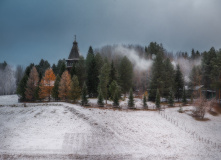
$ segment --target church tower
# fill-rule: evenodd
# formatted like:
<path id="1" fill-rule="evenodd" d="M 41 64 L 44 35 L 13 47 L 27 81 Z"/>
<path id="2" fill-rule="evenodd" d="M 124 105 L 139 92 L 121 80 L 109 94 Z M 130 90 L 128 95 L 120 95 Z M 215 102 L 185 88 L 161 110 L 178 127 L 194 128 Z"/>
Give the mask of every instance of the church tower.
<path id="1" fill-rule="evenodd" d="M 79 60 L 79 53 L 78 44 L 76 40 L 76 36 L 75 34 L 75 39 L 73 43 L 73 45 L 68 58 L 66 61 L 67 63 L 67 69 L 70 71 L 74 63 L 77 63 Z"/>

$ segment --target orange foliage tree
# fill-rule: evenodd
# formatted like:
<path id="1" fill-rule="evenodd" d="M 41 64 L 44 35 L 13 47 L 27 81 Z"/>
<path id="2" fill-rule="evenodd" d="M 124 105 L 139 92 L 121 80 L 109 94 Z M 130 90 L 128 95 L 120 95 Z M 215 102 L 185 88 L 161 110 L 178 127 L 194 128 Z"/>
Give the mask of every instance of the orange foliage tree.
<path id="1" fill-rule="evenodd" d="M 39 79 L 39 75 L 36 68 L 33 66 L 30 72 L 30 73 L 27 83 L 25 94 L 26 99 L 30 101 L 34 101 L 36 98 L 36 92 L 38 87 Z"/>
<path id="2" fill-rule="evenodd" d="M 69 73 L 67 72 L 69 71 L 64 71 L 61 77 L 61 79 L 59 85 L 59 98 L 63 100 L 67 100 L 67 99 L 69 96 L 71 88 L 71 78 Z"/>
<path id="3" fill-rule="evenodd" d="M 50 98 L 52 91 L 52 90 L 54 86 L 54 82 L 56 78 L 56 77 L 52 69 L 50 69 L 52 68 L 48 69 L 45 71 L 45 75 L 42 79 L 40 83 L 40 88 L 39 97 L 42 99 L 44 99 L 48 97 L 48 98 L 50 102 Z"/>

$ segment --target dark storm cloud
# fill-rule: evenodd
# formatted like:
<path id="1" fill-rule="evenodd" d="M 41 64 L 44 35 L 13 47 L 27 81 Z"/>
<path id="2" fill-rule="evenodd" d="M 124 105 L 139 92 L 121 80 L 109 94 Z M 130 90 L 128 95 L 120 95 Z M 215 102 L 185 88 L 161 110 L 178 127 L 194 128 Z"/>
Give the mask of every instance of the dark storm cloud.
<path id="1" fill-rule="evenodd" d="M 149 42 L 154 41 L 162 43 L 167 50 L 176 52 L 180 50 L 189 52 L 193 48 L 203 51 L 208 49 L 213 46 L 218 50 L 221 46 L 221 21 L 220 17 L 221 13 L 220 8 L 221 4 L 220 0 L 150 0 L 140 0 L 136 1 L 132 0 L 96 0 L 92 1 L 84 0 L 66 0 L 62 1 L 58 0 L 21 0 L 17 1 L 13 0 L 2 0 L 0 3 L 0 61 L 6 60 L 11 63 L 18 64 L 28 64 L 32 62 L 38 63 L 41 58 L 48 59 L 51 63 L 56 61 L 61 58 L 67 58 L 70 51 L 75 34 L 76 33 L 80 51 L 85 56 L 90 44 L 95 48 L 107 44 L 126 44 L 128 43 L 144 45 L 148 45 Z"/>

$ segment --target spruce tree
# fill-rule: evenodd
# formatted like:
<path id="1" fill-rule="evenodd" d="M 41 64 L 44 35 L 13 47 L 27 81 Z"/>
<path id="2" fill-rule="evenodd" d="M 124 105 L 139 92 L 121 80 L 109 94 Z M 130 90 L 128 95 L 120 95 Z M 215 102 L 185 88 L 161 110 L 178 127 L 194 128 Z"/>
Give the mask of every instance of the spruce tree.
<path id="1" fill-rule="evenodd" d="M 173 66 L 172 63 L 171 63 L 169 58 L 167 58 L 164 63 L 164 71 L 163 75 L 164 79 L 163 78 L 164 83 L 163 94 L 164 97 L 168 97 L 169 96 L 170 88 L 173 88 L 174 84 L 175 71 Z"/>
<path id="2" fill-rule="evenodd" d="M 123 93 L 126 95 L 126 94 L 132 86 L 133 72 L 133 68 L 132 64 L 129 59 L 125 56 L 124 56 L 120 63 L 119 69 L 120 83 L 121 88 Z"/>
<path id="3" fill-rule="evenodd" d="M 109 95 L 111 100 L 115 99 L 114 98 L 115 93 L 116 89 L 120 88 L 119 87 L 116 81 L 115 80 L 113 81 L 112 82 L 109 87 Z"/>
<path id="4" fill-rule="evenodd" d="M 63 73 L 64 73 L 66 69 L 66 65 L 64 61 L 59 62 L 62 64 L 60 64 L 59 73 L 60 78 L 61 77 Z"/>
<path id="5" fill-rule="evenodd" d="M 192 49 L 191 54 L 191 58 L 194 60 L 196 58 L 196 54 L 194 50 L 195 49 Z"/>
<path id="6" fill-rule="evenodd" d="M 116 74 L 116 70 L 114 66 L 113 60 L 112 59 L 110 70 L 110 74 L 109 78 L 110 76 L 109 83 L 110 85 L 112 82 L 117 80 Z"/>
<path id="7" fill-rule="evenodd" d="M 59 74 L 57 72 L 57 70 L 58 70 L 56 65 L 54 63 L 52 66 L 52 69 L 55 75 Z"/>
<path id="8" fill-rule="evenodd" d="M 17 93 L 19 97 L 19 101 L 25 101 L 25 95 L 26 85 L 28 80 L 28 76 L 26 75 L 24 75 L 20 82 L 19 82 L 16 93 Z"/>
<path id="9" fill-rule="evenodd" d="M 186 93 L 185 87 L 183 87 L 183 92 L 182 101 L 183 105 L 186 105 L 187 104 Z"/>
<path id="10" fill-rule="evenodd" d="M 113 98 L 113 106 L 118 107 L 119 105 L 119 92 L 118 88 L 116 88 Z"/>
<path id="11" fill-rule="evenodd" d="M 84 82 L 82 90 L 81 99 L 81 105 L 84 106 L 88 104 L 87 91 L 87 87 L 85 82 Z"/>
<path id="12" fill-rule="evenodd" d="M 76 65 L 76 69 L 75 67 L 76 73 L 76 77 L 77 75 L 79 81 L 79 85 L 82 89 L 83 87 L 83 85 L 86 80 L 86 67 L 84 57 L 80 56 L 78 63 Z"/>
<path id="13" fill-rule="evenodd" d="M 160 102 L 160 96 L 159 89 L 157 89 L 156 98 L 155 104 L 157 109 L 160 110 L 161 107 Z"/>
<path id="14" fill-rule="evenodd" d="M 39 74 L 39 80 L 41 80 L 44 75 L 45 71 L 49 68 L 50 68 L 50 64 L 47 60 L 41 59 L 41 60 L 37 66 L 36 64 L 36 68 Z"/>
<path id="15" fill-rule="evenodd" d="M 174 106 L 174 94 L 172 88 L 170 88 L 168 102 L 170 107 L 171 105 L 171 107 Z"/>
<path id="16" fill-rule="evenodd" d="M 106 100 L 106 105 L 107 103 L 108 95 L 108 91 L 109 75 L 109 67 L 107 63 L 105 63 L 101 69 L 101 72 L 99 76 L 100 84 L 99 82 L 99 87 L 102 91 L 103 95 Z"/>
<path id="17" fill-rule="evenodd" d="M 157 87 L 158 89 L 159 87 L 159 89 L 163 94 L 164 85 L 165 87 L 164 80 L 165 82 L 164 71 L 163 55 L 164 54 L 160 52 L 158 53 L 157 54 L 153 64 L 152 69 L 150 84 L 150 85 L 149 89 L 150 87 L 149 95 L 148 97 L 149 101 L 153 101 L 154 102 L 156 98 Z"/>
<path id="18" fill-rule="evenodd" d="M 144 109 L 148 109 L 147 100 L 145 95 L 144 93 L 143 100 L 143 107 Z"/>
<path id="19" fill-rule="evenodd" d="M 128 108 L 132 108 L 130 109 L 134 108 L 134 100 L 132 88 L 131 87 L 129 94 Z"/>
<path id="20" fill-rule="evenodd" d="M 80 97 L 81 93 L 81 89 L 80 88 L 78 79 L 76 75 L 74 75 L 71 82 L 71 87 L 69 97 L 72 101 L 73 99 L 74 104 Z"/>
<path id="21" fill-rule="evenodd" d="M 70 71 L 71 78 L 72 77 L 75 75 L 76 75 L 76 69 L 75 64 L 74 62 Z"/>
<path id="22" fill-rule="evenodd" d="M 99 75 L 101 70 L 101 69 L 104 64 L 104 61 L 101 55 L 99 54 L 101 53 L 96 53 L 95 57 L 96 65 L 96 72 L 97 70 Z"/>
<path id="23" fill-rule="evenodd" d="M 61 76 L 57 75 L 54 85 L 53 89 L 52 90 L 52 96 L 56 101 L 59 100 L 59 96 L 58 98 L 59 93 L 58 88 L 59 90 L 60 77 Z"/>
<path id="24" fill-rule="evenodd" d="M 213 80 L 214 70 L 213 72 L 214 68 L 214 67 L 218 66 L 214 64 L 214 61 L 217 57 L 217 55 L 214 47 L 213 47 L 208 51 L 210 52 L 204 52 L 203 54 L 201 63 L 203 76 L 202 77 L 202 83 L 203 81 L 204 88 L 208 89 L 212 89 L 212 86 L 211 85 Z M 214 73 L 217 75 L 217 72 Z"/>
<path id="25" fill-rule="evenodd" d="M 28 79 L 30 72 L 34 65 L 32 62 L 30 65 L 26 67 L 25 72 L 21 81 L 20 81 L 18 86 L 17 89 L 16 93 L 17 93 L 19 97 L 19 101 L 24 101 L 26 100 L 25 95 L 26 87 Z M 5 63 L 4 61 L 3 67 L 8 64 L 6 62 Z"/>
<path id="26" fill-rule="evenodd" d="M 200 86 L 201 84 L 201 79 L 202 75 L 200 66 L 193 66 L 193 67 L 190 73 L 189 78 L 190 80 L 189 85 L 192 90 L 197 86 Z"/>
<path id="27" fill-rule="evenodd" d="M 95 59 L 93 50 L 91 46 L 90 45 L 86 59 L 86 66 L 87 80 L 87 84 L 89 97 L 96 97 L 97 95 L 97 90 L 99 81 L 98 77 L 99 73 L 96 69 L 96 61 Z"/>
<path id="28" fill-rule="evenodd" d="M 104 102 L 103 94 L 101 89 L 100 87 L 99 91 L 97 104 L 100 106 L 103 106 L 104 104 L 103 100 Z"/>
<path id="29" fill-rule="evenodd" d="M 178 100 L 179 103 L 179 100 L 182 96 L 183 86 L 184 88 L 184 82 L 182 73 L 178 64 L 177 67 L 175 77 L 175 88 L 174 86 L 176 93 L 175 91 L 175 96 Z"/>

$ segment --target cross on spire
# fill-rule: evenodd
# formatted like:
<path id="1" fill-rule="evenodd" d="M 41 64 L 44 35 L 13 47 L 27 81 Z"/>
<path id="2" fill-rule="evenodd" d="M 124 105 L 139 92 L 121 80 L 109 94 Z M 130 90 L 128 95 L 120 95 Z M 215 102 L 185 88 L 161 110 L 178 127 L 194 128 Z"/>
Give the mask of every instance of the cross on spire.
<path id="1" fill-rule="evenodd" d="M 74 35 L 75 39 L 76 42 L 76 35 Z"/>

